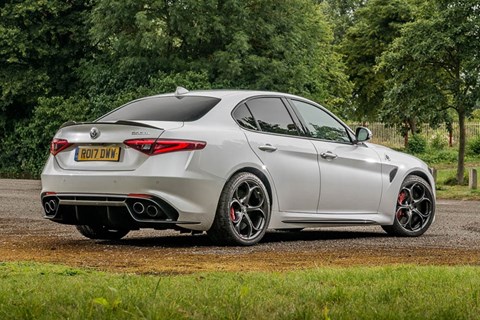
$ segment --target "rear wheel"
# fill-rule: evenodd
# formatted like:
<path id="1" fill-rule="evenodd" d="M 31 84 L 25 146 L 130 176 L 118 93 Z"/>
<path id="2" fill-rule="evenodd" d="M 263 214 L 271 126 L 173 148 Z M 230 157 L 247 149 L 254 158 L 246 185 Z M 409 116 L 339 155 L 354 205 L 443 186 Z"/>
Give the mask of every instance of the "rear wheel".
<path id="1" fill-rule="evenodd" d="M 412 237 L 419 236 L 426 232 L 430 226 L 434 218 L 435 212 L 435 201 L 431 187 L 423 178 L 412 175 L 406 178 L 401 187 L 397 199 L 395 216 L 393 225 L 381 227 L 388 233 L 395 236 Z"/>
<path id="2" fill-rule="evenodd" d="M 79 232 L 84 236 L 91 239 L 112 240 L 118 240 L 122 238 L 129 233 L 130 230 L 125 230 L 123 229 L 119 230 L 115 230 L 109 229 L 105 226 L 83 225 L 77 225 L 76 227 Z"/>
<path id="3" fill-rule="evenodd" d="M 251 173 L 243 172 L 235 175 L 227 182 L 221 194 L 214 222 L 210 230 L 207 232 L 209 236 L 215 243 L 223 245 L 242 245 L 246 246 L 255 244 L 261 240 L 267 230 L 270 218 L 270 205 L 268 193 L 262 181 L 255 175 Z"/>

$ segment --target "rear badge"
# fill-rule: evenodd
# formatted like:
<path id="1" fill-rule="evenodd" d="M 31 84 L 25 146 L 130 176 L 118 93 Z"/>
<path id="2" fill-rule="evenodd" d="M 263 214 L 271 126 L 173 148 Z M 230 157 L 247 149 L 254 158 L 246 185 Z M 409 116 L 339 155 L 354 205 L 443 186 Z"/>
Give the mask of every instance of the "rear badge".
<path id="1" fill-rule="evenodd" d="M 132 131 L 132 136 L 148 135 L 149 135 L 149 132 L 143 131 Z"/>
<path id="2" fill-rule="evenodd" d="M 90 131 L 90 137 L 93 139 L 95 139 L 99 137 L 100 133 L 100 132 L 96 127 L 92 127 Z"/>

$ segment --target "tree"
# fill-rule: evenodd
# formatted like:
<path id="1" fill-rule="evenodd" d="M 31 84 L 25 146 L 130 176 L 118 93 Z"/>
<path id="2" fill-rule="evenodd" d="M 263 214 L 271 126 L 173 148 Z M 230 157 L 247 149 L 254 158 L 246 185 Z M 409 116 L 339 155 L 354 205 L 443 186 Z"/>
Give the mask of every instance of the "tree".
<path id="1" fill-rule="evenodd" d="M 26 160 L 22 155 L 33 157 L 38 154 L 31 145 L 22 140 L 22 129 L 29 124 L 29 120 L 40 98 L 56 96 L 71 96 L 78 88 L 79 82 L 77 72 L 81 60 L 93 55 L 94 51 L 88 36 L 88 26 L 85 22 L 85 17 L 90 7 L 90 1 L 71 0 L 67 1 L 57 0 L 42 1 L 32 0 L 7 0 L 0 3 L 0 137 L 2 141 L 0 155 L 0 169 L 9 171 L 27 169 L 22 165 Z"/>
<path id="2" fill-rule="evenodd" d="M 333 27 L 334 35 L 334 43 L 338 44 L 342 41 L 345 35 L 347 30 L 354 24 L 356 11 L 364 6 L 369 1 L 365 0 L 318 0 L 319 3 L 325 4 L 325 13 L 332 23 Z"/>
<path id="3" fill-rule="evenodd" d="M 341 51 L 344 55 L 349 79 L 354 83 L 352 99 L 354 106 L 353 116 L 358 119 L 365 120 L 377 120 L 382 108 L 385 85 L 386 71 L 377 69 L 378 60 L 395 38 L 399 36 L 401 27 L 407 22 L 411 20 L 411 13 L 408 4 L 403 0 L 369 0 L 365 6 L 355 11 L 354 18 L 354 24 L 348 29 L 341 43 Z"/>
<path id="4" fill-rule="evenodd" d="M 391 77 L 389 81 L 387 98 L 392 109 L 402 113 L 407 107 L 417 115 L 427 118 L 437 114 L 447 114 L 449 109 L 455 110 L 458 118 L 460 135 L 457 174 L 457 182 L 462 185 L 464 178 L 464 166 L 466 139 L 465 124 L 466 117 L 471 113 L 480 97 L 480 5 L 478 0 L 434 0 L 428 1 L 424 0 L 415 13 L 415 20 L 402 27 L 401 34 L 392 44 L 382 58 L 382 66 L 390 71 Z"/>
<path id="5" fill-rule="evenodd" d="M 160 75 L 173 75 L 188 72 L 207 74 L 211 87 L 275 90 L 306 95 L 319 101 L 339 106 L 348 94 L 350 85 L 345 76 L 340 56 L 334 52 L 332 45 L 333 34 L 320 7 L 309 0 L 249 0 L 165 1 L 143 0 L 100 0 L 95 5 L 91 19 L 93 26 L 91 34 L 102 53 L 98 59 L 87 64 L 85 77 L 93 94 L 113 92 L 142 85 L 146 86 Z"/>
<path id="6" fill-rule="evenodd" d="M 74 90 L 77 84 L 76 77 L 74 71 L 89 50 L 87 30 L 87 26 L 83 22 L 85 12 L 88 8 L 88 1 L 73 0 L 69 1 L 52 0 L 48 1 L 39 1 L 31 0 L 19 1 L 4 1 L 0 8 L 0 109 L 7 118 L 18 119 L 27 116 L 37 101 L 38 97 L 52 95 L 64 95 Z"/>

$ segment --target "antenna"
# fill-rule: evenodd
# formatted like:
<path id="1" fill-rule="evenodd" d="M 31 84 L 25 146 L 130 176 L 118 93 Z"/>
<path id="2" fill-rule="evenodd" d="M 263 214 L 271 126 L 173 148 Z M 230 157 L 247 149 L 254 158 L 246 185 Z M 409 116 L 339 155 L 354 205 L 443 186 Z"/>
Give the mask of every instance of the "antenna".
<path id="1" fill-rule="evenodd" d="M 175 91 L 175 95 L 176 97 L 180 97 L 180 96 L 189 92 L 186 88 L 179 86 L 178 85 Z"/>

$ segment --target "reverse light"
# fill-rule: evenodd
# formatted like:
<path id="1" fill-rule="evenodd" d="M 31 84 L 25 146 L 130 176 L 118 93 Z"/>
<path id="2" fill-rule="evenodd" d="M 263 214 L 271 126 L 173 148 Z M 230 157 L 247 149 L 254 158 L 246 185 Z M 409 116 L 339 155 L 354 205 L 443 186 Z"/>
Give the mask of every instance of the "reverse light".
<path id="1" fill-rule="evenodd" d="M 205 148 L 207 142 L 197 141 L 181 140 L 145 139 L 132 139 L 126 140 L 123 143 L 128 146 L 148 155 L 154 155 L 172 152 L 179 151 L 200 150 Z"/>
<path id="2" fill-rule="evenodd" d="M 59 139 L 55 138 L 51 141 L 50 148 L 50 153 L 55 156 L 56 155 L 63 150 L 67 148 L 73 144 L 64 139 Z"/>

